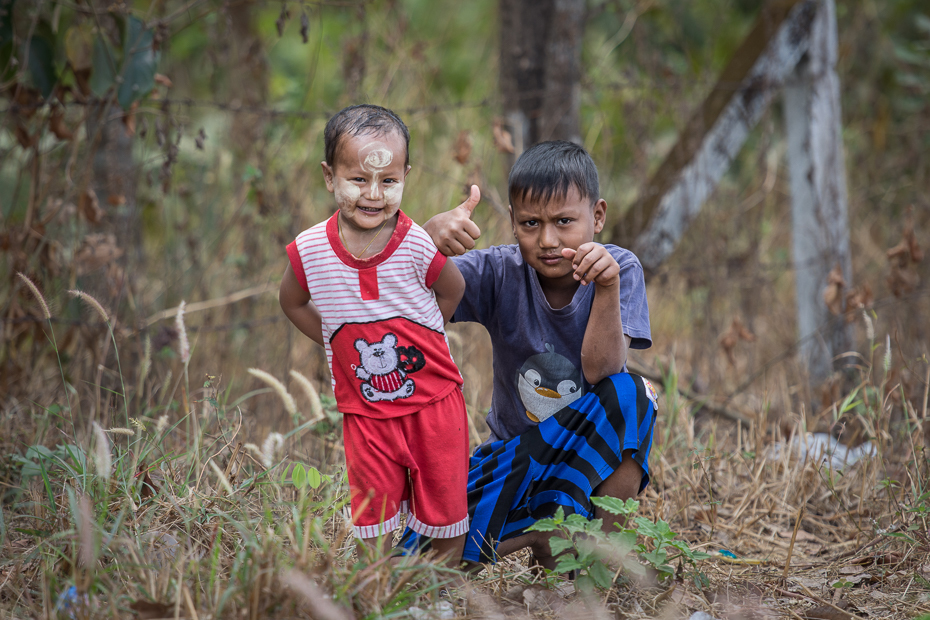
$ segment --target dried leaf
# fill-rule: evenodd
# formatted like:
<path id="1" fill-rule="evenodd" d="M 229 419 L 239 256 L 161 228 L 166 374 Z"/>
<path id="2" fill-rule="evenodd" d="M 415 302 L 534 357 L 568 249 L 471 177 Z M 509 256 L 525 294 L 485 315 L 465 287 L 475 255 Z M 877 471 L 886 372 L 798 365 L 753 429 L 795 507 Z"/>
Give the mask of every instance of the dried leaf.
<path id="1" fill-rule="evenodd" d="M 515 151 L 512 136 L 508 131 L 503 128 L 503 123 L 501 119 L 495 119 L 493 126 L 493 138 L 495 146 L 499 152 L 513 154 Z"/>
<path id="2" fill-rule="evenodd" d="M 275 23 L 279 37 L 283 36 L 284 29 L 286 22 L 286 20 L 290 17 L 286 8 L 286 4 L 282 3 L 280 15 L 279 16 Z"/>
<path id="3" fill-rule="evenodd" d="M 78 212 L 82 215 L 91 223 L 96 224 L 104 217 L 104 211 L 100 208 L 98 199 L 93 189 L 88 188 L 79 196 L 78 203 Z"/>
<path id="4" fill-rule="evenodd" d="M 838 315 L 842 313 L 843 309 L 843 290 L 846 284 L 843 276 L 841 267 L 837 264 L 828 275 L 828 282 L 823 292 L 823 298 L 831 314 Z"/>
<path id="5" fill-rule="evenodd" d="M 56 106 L 52 111 L 49 123 L 49 127 L 51 131 L 59 140 L 65 141 L 72 140 L 73 134 L 69 128 L 64 123 L 64 109 Z"/>
<path id="6" fill-rule="evenodd" d="M 151 620 L 157 618 L 166 618 L 173 615 L 173 605 L 139 600 L 132 603 L 129 607 L 136 612 L 138 620 Z"/>
<path id="7" fill-rule="evenodd" d="M 454 158 L 458 163 L 463 165 L 467 163 L 470 157 L 472 150 L 472 142 L 469 130 L 462 130 L 459 133 L 453 148 L 453 154 Z"/>
<path id="8" fill-rule="evenodd" d="M 111 234 L 96 233 L 85 236 L 81 246 L 75 254 L 74 261 L 77 268 L 78 275 L 84 275 L 102 267 L 123 255 L 123 250 L 117 246 L 115 236 Z"/>
<path id="9" fill-rule="evenodd" d="M 199 150 L 204 150 L 204 142 L 207 138 L 204 130 L 201 126 L 198 133 L 195 137 L 195 147 Z"/>
<path id="10" fill-rule="evenodd" d="M 36 143 L 37 135 L 30 135 L 25 126 L 18 122 L 14 125 L 14 133 L 18 142 L 23 149 L 27 149 L 32 147 Z"/>
<path id="11" fill-rule="evenodd" d="M 134 136 L 136 129 L 136 112 L 139 105 L 139 101 L 134 101 L 130 106 L 123 118 L 123 122 L 127 136 Z"/>
<path id="12" fill-rule="evenodd" d="M 154 77 L 154 81 L 159 84 L 166 86 L 168 88 L 172 88 L 173 84 L 172 80 L 166 76 L 162 74 L 156 73 Z"/>
<path id="13" fill-rule="evenodd" d="M 126 204 L 126 199 L 124 195 L 120 194 L 110 194 L 107 198 L 107 203 L 111 206 L 117 207 Z"/>
<path id="14" fill-rule="evenodd" d="M 734 317 L 728 330 L 720 338 L 719 342 L 721 347 L 724 351 L 731 366 L 735 366 L 736 362 L 734 350 L 739 340 L 743 340 L 749 342 L 755 342 L 755 335 L 746 328 L 739 317 Z"/>
<path id="15" fill-rule="evenodd" d="M 300 21 L 301 25 L 300 32 L 301 37 L 304 44 L 307 44 L 309 40 L 309 19 L 307 15 L 306 11 L 302 11 Z"/>

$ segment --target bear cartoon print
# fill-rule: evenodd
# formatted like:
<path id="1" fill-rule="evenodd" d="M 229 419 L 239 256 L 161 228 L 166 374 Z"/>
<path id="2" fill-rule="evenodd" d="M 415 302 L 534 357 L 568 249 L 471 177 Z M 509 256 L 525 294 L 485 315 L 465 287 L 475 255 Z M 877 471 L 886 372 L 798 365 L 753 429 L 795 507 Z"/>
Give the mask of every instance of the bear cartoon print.
<path id="1" fill-rule="evenodd" d="M 407 374 L 421 369 L 425 364 L 424 355 L 415 347 L 397 347 L 398 339 L 394 333 L 386 333 L 381 341 L 370 343 L 362 338 L 355 340 L 354 345 L 360 356 L 360 365 L 354 367 L 356 376 L 363 381 L 359 390 L 368 402 L 392 401 L 409 397 L 414 394 L 416 387 L 415 383 Z"/>

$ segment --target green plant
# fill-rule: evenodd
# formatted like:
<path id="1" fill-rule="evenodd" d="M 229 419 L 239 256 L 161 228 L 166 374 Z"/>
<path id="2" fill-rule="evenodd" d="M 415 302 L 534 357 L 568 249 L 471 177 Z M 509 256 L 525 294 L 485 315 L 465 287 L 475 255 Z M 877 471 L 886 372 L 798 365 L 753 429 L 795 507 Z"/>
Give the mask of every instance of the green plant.
<path id="1" fill-rule="evenodd" d="M 674 577 L 675 570 L 670 564 L 678 559 L 695 568 L 698 561 L 709 558 L 708 554 L 692 550 L 684 541 L 678 540 L 667 522 L 660 520 L 654 523 L 642 517 L 632 518 L 633 527 L 604 534 L 601 519 L 588 519 L 579 514 L 566 515 L 560 506 L 553 517 L 537 521 L 529 530 L 555 533 L 549 543 L 553 554 L 559 557 L 554 573 L 562 574 L 577 570 L 576 585 L 580 590 L 609 589 L 624 570 L 643 575 L 645 571 L 641 561 L 657 571 L 661 582 Z M 633 499 L 621 500 L 610 497 L 592 497 L 592 504 L 627 521 L 639 510 L 639 502 Z M 614 561 L 620 567 L 614 572 L 608 565 Z M 635 552 L 639 560 L 629 558 L 631 552 Z"/>

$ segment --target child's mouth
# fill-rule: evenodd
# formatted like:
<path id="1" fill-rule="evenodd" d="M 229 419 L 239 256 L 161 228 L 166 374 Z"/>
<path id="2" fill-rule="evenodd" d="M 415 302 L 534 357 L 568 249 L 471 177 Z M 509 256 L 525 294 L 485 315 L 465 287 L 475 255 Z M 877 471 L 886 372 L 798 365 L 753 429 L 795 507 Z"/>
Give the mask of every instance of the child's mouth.
<path id="1" fill-rule="evenodd" d="M 544 255 L 539 257 L 542 262 L 547 265 L 556 265 L 564 258 L 559 255 Z"/>
<path id="2" fill-rule="evenodd" d="M 365 213 L 372 214 L 376 214 L 380 212 L 382 210 L 379 208 L 358 206 L 357 209 Z"/>

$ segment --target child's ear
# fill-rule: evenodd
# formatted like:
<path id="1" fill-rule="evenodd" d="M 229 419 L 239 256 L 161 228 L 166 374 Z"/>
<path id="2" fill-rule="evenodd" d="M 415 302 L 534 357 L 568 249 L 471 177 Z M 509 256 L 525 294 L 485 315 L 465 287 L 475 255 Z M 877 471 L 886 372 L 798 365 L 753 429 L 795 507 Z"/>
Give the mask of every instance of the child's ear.
<path id="1" fill-rule="evenodd" d="M 321 162 L 322 172 L 323 170 L 324 179 L 327 189 L 330 193 L 334 193 L 334 171 L 332 167 L 325 161 Z"/>
<path id="2" fill-rule="evenodd" d="M 516 237 L 516 227 L 515 223 L 513 210 L 512 205 L 508 205 L 508 210 L 510 218 L 513 236 Z"/>
<path id="3" fill-rule="evenodd" d="M 601 232 L 605 225 L 606 221 L 607 202 L 603 199 L 599 199 L 594 205 L 593 210 L 594 220 L 595 224 L 594 229 L 595 234 Z"/>
<path id="4" fill-rule="evenodd" d="M 403 175 L 403 179 L 404 181 L 412 168 L 412 166 L 408 165 L 407 165 Z"/>

